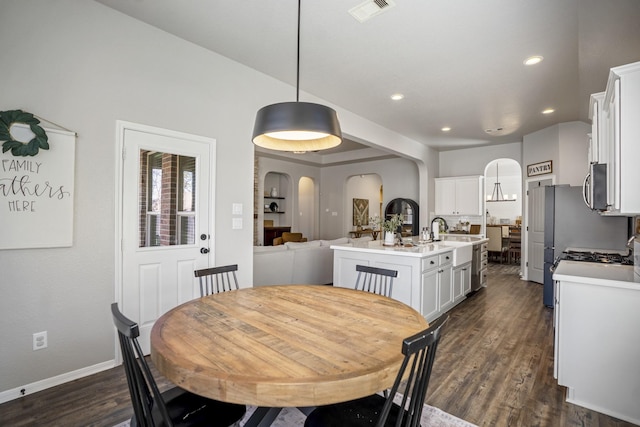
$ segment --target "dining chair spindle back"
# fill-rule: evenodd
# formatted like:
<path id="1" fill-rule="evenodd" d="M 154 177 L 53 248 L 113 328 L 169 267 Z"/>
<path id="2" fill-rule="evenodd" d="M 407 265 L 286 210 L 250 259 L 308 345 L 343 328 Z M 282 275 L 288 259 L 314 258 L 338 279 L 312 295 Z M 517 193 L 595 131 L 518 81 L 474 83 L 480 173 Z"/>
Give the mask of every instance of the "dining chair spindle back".
<path id="1" fill-rule="evenodd" d="M 438 344 L 441 337 L 442 330 L 449 317 L 446 313 L 438 319 L 427 329 L 403 340 L 402 351 L 404 358 L 394 383 L 387 397 L 376 394 L 347 402 L 317 407 L 307 416 L 304 427 L 330 427 L 334 426 L 347 427 L 374 426 L 419 427 L 424 403 Z M 400 404 L 394 403 L 394 398 L 401 389 Z"/>
<path id="2" fill-rule="evenodd" d="M 398 272 L 395 270 L 360 265 L 356 265 L 356 270 L 358 273 L 356 281 L 355 289 L 370 292 L 389 297 L 391 296 L 393 283 L 393 279 L 397 277 Z"/>
<path id="3" fill-rule="evenodd" d="M 236 274 L 239 265 L 235 264 L 231 265 L 195 270 L 194 273 L 195 277 L 199 278 L 200 291 L 202 297 L 211 294 L 239 289 Z"/>
<path id="4" fill-rule="evenodd" d="M 161 393 L 150 370 L 138 341 L 139 331 L 138 324 L 129 319 L 120 312 L 117 303 L 111 303 L 111 309 L 114 323 L 117 329 L 127 381 L 134 410 L 134 414 L 130 423 L 130 427 L 147 427 L 180 425 L 186 427 L 208 426 L 227 427 L 239 421 L 244 416 L 247 406 L 221 402 L 191 393 L 178 387 L 174 387 Z"/>

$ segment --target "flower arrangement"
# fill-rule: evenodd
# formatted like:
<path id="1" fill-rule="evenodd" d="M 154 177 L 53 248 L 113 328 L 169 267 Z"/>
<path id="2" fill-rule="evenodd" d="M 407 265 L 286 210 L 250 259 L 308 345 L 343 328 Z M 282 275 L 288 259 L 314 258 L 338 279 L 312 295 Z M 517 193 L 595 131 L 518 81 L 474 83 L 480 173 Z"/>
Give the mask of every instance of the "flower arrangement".
<path id="1" fill-rule="evenodd" d="M 376 215 L 369 218 L 369 224 L 373 230 L 378 230 L 382 222 L 380 217 L 377 215 Z"/>
<path id="2" fill-rule="evenodd" d="M 396 232 L 397 228 L 403 224 L 403 222 L 402 218 L 400 214 L 394 214 L 388 219 L 381 222 L 382 229 L 387 232 Z"/>

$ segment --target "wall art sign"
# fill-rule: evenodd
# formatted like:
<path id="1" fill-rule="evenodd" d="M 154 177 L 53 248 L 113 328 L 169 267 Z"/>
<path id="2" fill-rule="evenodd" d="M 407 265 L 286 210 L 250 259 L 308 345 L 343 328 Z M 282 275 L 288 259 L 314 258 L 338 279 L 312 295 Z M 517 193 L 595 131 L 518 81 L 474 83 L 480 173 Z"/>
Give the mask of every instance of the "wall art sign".
<path id="1" fill-rule="evenodd" d="M 36 133 L 30 124 L 11 123 L 11 146 L 5 150 L 4 145 L 0 158 L 0 249 L 68 247 L 72 245 L 73 234 L 75 149 L 75 133 L 51 129 L 41 129 L 47 138 L 45 149 L 39 129 Z M 20 149 L 19 143 L 27 147 L 31 144 L 32 149 Z M 35 149 L 36 144 L 40 150 Z"/>
<path id="2" fill-rule="evenodd" d="M 369 200 L 365 199 L 353 198 L 353 226 L 361 226 L 369 224 Z"/>
<path id="3" fill-rule="evenodd" d="M 552 161 L 548 160 L 540 163 L 532 164 L 527 166 L 527 175 L 528 177 L 552 173 Z"/>

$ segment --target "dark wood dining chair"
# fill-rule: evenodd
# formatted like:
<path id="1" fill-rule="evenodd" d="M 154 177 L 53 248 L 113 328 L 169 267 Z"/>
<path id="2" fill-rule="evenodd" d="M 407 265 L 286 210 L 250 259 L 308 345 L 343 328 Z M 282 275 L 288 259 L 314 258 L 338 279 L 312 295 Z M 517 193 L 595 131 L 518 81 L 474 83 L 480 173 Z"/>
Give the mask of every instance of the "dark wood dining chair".
<path id="1" fill-rule="evenodd" d="M 199 278 L 199 281 L 201 296 L 238 289 L 238 284 L 236 274 L 239 265 L 235 264 L 231 265 L 195 270 L 194 273 L 195 277 Z"/>
<path id="2" fill-rule="evenodd" d="M 357 290 L 361 290 L 389 297 L 391 296 L 393 283 L 393 279 L 397 277 L 398 272 L 395 270 L 373 267 L 362 265 L 356 265 L 356 270 L 358 273 L 355 288 Z"/>
<path id="3" fill-rule="evenodd" d="M 307 416 L 304 427 L 349 427 L 372 426 L 419 427 L 424 403 L 437 348 L 443 328 L 449 317 L 446 313 L 438 319 L 427 329 L 403 340 L 402 346 L 403 362 L 387 398 L 377 394 L 347 402 L 317 407 Z M 394 403 L 394 398 L 401 388 L 400 404 Z"/>
<path id="4" fill-rule="evenodd" d="M 239 421 L 244 415 L 246 411 L 246 406 L 221 402 L 191 393 L 178 387 L 171 388 L 161 394 L 150 370 L 138 341 L 139 329 L 137 324 L 123 315 L 118 308 L 117 303 L 112 303 L 111 308 L 114 323 L 117 329 L 128 384 L 134 412 L 130 425 L 132 427 L 142 426 L 147 427 L 180 425 L 186 427 L 207 426 L 228 427 Z"/>
<path id="5" fill-rule="evenodd" d="M 521 254 L 521 228 L 516 227 L 512 227 L 509 231 L 509 238 L 508 255 L 509 263 L 520 262 Z"/>

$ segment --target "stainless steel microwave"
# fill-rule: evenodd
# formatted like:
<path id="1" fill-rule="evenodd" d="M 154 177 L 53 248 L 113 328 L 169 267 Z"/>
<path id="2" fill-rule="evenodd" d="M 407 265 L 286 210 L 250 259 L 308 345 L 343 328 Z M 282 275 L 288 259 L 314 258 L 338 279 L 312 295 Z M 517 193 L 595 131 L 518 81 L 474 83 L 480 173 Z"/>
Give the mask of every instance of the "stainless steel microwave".
<path id="1" fill-rule="evenodd" d="M 608 209 L 607 196 L 607 163 L 591 163 L 589 173 L 585 178 L 583 185 L 583 197 L 586 205 L 592 210 L 605 211 Z"/>

